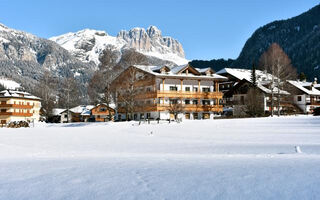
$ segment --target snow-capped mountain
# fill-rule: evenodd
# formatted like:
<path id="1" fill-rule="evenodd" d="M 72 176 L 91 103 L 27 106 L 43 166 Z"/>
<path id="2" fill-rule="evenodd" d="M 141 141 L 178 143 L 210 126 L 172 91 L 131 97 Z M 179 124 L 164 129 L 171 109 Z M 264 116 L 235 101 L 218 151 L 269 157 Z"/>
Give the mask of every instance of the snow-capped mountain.
<path id="1" fill-rule="evenodd" d="M 117 36 L 110 36 L 104 31 L 102 31 L 87 29 L 82 30 L 75 33 L 69 33 L 51 38 L 49 39 L 59 44 L 73 55 L 82 61 L 87 62 L 93 61 L 97 66 L 99 63 L 99 56 L 106 47 L 111 48 L 121 56 L 121 52 L 126 49 L 132 48 L 141 53 L 147 56 L 151 59 L 153 58 L 171 62 L 180 65 L 189 62 L 185 58 L 183 47 L 178 41 L 170 37 L 163 37 L 160 30 L 156 26 L 151 26 L 146 30 L 143 28 L 134 28 L 129 31 L 121 30 Z"/>
<path id="2" fill-rule="evenodd" d="M 39 79 L 44 70 L 48 70 L 56 76 L 63 77 L 72 75 L 76 76 L 84 85 L 90 77 L 95 67 L 95 63 L 84 63 L 75 58 L 66 50 L 59 45 L 52 41 L 38 37 L 29 33 L 9 28 L 2 24 L 0 24 L 0 76 L 8 77 L 22 85 L 24 87 L 33 86 Z"/>

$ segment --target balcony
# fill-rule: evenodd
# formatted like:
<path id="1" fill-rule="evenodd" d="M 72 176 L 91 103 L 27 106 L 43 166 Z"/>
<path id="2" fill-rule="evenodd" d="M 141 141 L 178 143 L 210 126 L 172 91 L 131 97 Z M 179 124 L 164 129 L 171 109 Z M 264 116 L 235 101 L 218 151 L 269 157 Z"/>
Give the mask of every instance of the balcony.
<path id="1" fill-rule="evenodd" d="M 223 110 L 223 106 L 221 105 L 212 105 L 186 104 L 182 104 L 182 110 L 185 112 L 222 112 Z M 170 104 L 146 104 L 144 105 L 139 105 L 135 106 L 135 112 L 152 112 L 165 111 L 169 111 L 170 109 Z M 125 112 L 125 108 L 122 107 L 118 109 L 118 112 L 123 113 Z"/>
<path id="2" fill-rule="evenodd" d="M 167 91 L 159 90 L 157 91 L 152 91 L 138 94 L 136 97 L 138 99 L 160 98 L 180 98 L 201 99 L 205 99 L 222 98 L 223 94 L 222 92 L 201 92 L 175 91 Z"/>
<path id="3" fill-rule="evenodd" d="M 32 117 L 33 115 L 33 113 L 26 113 L 12 112 L 0 112 L 0 117 L 1 115 L 4 116 L 12 116 L 27 117 Z"/>
<path id="4" fill-rule="evenodd" d="M 4 103 L 6 104 L 1 103 L 0 106 L 0 108 L 9 108 L 24 109 L 32 109 L 33 107 L 33 105 L 26 105 L 14 104 L 10 104 Z"/>

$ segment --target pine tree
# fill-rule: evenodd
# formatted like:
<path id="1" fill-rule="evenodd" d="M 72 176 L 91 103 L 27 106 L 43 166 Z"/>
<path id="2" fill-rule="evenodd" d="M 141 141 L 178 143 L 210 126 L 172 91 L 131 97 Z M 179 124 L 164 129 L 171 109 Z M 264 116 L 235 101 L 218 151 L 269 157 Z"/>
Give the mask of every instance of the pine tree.
<path id="1" fill-rule="evenodd" d="M 307 78 L 305 74 L 303 73 L 305 72 L 301 72 L 299 75 L 299 80 L 301 81 L 305 81 Z"/>
<path id="2" fill-rule="evenodd" d="M 251 77 L 251 81 L 254 87 L 257 87 L 256 74 L 256 70 L 254 62 L 252 65 Z"/>

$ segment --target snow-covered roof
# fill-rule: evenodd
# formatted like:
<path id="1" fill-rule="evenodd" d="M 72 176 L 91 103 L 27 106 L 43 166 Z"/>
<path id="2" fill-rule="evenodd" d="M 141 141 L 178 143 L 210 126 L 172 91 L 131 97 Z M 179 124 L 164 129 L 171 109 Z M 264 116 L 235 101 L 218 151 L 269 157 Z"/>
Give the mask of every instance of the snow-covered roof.
<path id="1" fill-rule="evenodd" d="M 273 93 L 276 94 L 279 92 L 281 94 L 285 95 L 289 95 L 290 93 L 284 90 L 279 89 L 278 87 L 274 87 L 273 89 Z M 272 90 L 260 84 L 259 84 L 256 86 L 264 92 L 268 94 L 271 94 L 272 92 Z"/>
<path id="2" fill-rule="evenodd" d="M 116 105 L 114 103 L 110 103 L 109 106 L 110 108 L 115 109 Z M 102 104 L 98 104 L 94 107 L 92 109 L 101 105 L 108 106 L 106 103 L 100 103 Z"/>
<path id="3" fill-rule="evenodd" d="M 229 68 L 225 68 L 215 73 L 218 74 L 226 74 L 226 73 L 231 75 L 235 77 L 240 80 L 245 79 L 251 82 L 251 78 L 252 70 L 246 69 Z M 258 70 L 256 70 L 256 78 L 257 82 L 263 84 L 270 81 L 272 79 L 272 75 L 264 71 Z"/>
<path id="4" fill-rule="evenodd" d="M 312 82 L 304 82 L 298 81 L 288 80 L 289 83 L 300 90 L 309 95 L 320 95 L 320 90 L 316 89 L 312 84 Z M 305 88 L 308 87 L 312 89 Z"/>
<path id="5" fill-rule="evenodd" d="M 180 71 L 187 67 L 188 65 L 189 64 L 184 64 L 186 65 L 183 65 L 172 67 L 170 71 L 174 74 L 176 74 Z"/>
<path id="6" fill-rule="evenodd" d="M 32 95 L 32 94 L 25 92 L 21 91 L 9 90 L 4 90 L 0 92 L 0 99 L 1 97 L 12 98 L 20 98 L 27 99 L 40 100 L 40 98 Z"/>
<path id="7" fill-rule="evenodd" d="M 176 77 L 181 78 L 179 77 L 187 78 L 196 77 L 200 77 L 206 79 L 214 79 L 227 80 L 227 78 L 223 76 L 216 74 L 206 75 L 195 75 L 191 73 L 188 74 L 188 75 L 184 73 L 178 73 L 189 65 L 186 65 L 177 66 L 170 68 L 170 71 L 166 73 L 160 73 L 156 72 L 162 67 L 156 66 L 137 65 L 134 65 L 134 67 L 154 75 L 156 76 L 167 77 Z M 193 69 L 196 70 L 197 72 L 197 69 Z M 198 73 L 200 74 L 200 72 Z"/>
<path id="8" fill-rule="evenodd" d="M 95 107 L 96 106 L 90 105 L 81 105 L 74 107 L 70 109 L 69 110 L 71 112 L 76 113 L 82 115 L 87 115 L 87 116 L 91 114 L 91 109 Z M 60 113 L 65 112 L 67 111 L 67 109 L 65 109 Z"/>
<path id="9" fill-rule="evenodd" d="M 55 108 L 53 109 L 52 110 L 52 115 L 56 116 L 60 116 L 61 114 L 65 109 Z"/>
<path id="10" fill-rule="evenodd" d="M 214 71 L 209 67 L 207 68 L 194 68 L 201 73 L 204 73 L 208 71 L 209 70 Z"/>

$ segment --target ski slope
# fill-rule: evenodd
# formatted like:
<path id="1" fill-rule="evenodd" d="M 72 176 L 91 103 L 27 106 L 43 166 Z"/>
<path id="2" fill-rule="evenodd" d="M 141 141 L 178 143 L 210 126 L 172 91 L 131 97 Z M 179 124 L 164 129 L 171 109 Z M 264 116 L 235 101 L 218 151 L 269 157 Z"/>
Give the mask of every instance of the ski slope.
<path id="1" fill-rule="evenodd" d="M 14 129 L 0 128 L 0 199 L 87 199 L 249 199 L 320 199 L 320 117 L 306 116 L 291 116 L 293 117 L 216 120 L 186 121 L 180 123 L 171 123 L 165 122 L 140 125 L 136 122 L 102 123 L 46 124 L 36 124 L 34 128 Z"/>

